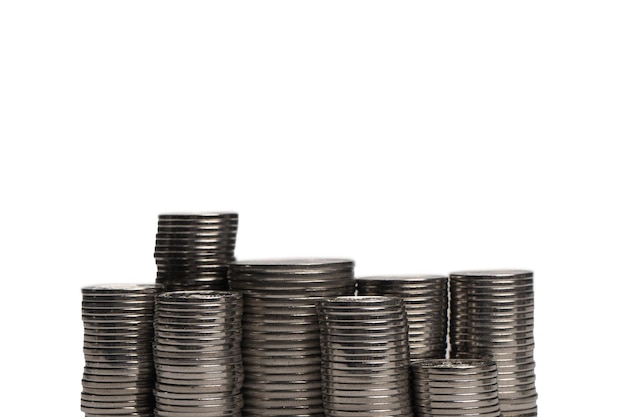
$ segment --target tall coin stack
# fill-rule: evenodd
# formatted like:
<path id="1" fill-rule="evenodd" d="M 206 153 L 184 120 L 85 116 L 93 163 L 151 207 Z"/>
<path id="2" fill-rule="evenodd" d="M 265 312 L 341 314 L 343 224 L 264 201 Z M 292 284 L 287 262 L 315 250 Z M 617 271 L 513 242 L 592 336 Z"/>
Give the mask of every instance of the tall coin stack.
<path id="1" fill-rule="evenodd" d="M 243 307 L 241 294 L 213 291 L 178 291 L 158 294 L 155 316 L 154 361 L 156 372 L 155 398 L 156 402 L 155 416 L 166 417 L 187 417 L 200 416 L 207 417 L 240 416 L 243 400 L 241 391 L 243 379 L 243 366 L 240 346 L 241 340 L 241 323 Z"/>
<path id="2" fill-rule="evenodd" d="M 186 214 L 159 214 L 154 256 L 157 266 L 157 275 L 156 282 L 163 285 L 163 291 L 188 290 L 194 289 L 209 290 L 228 290 L 228 272 L 229 264 L 235 259 L 234 254 L 238 224 L 238 213 L 218 213 Z"/>
<path id="3" fill-rule="evenodd" d="M 494 360 L 474 359 L 434 359 L 416 361 L 411 364 L 413 378 L 415 411 L 415 416 L 426 417 L 444 416 L 471 417 L 501 417 L 498 395 L 497 374 L 496 364 Z"/>
<path id="4" fill-rule="evenodd" d="M 357 279 L 357 287 L 358 295 L 381 295 L 396 296 L 404 299 L 408 322 L 410 355 L 412 360 L 424 358 L 445 358 L 447 349 L 448 303 L 448 277 L 441 275 L 405 275 L 401 276 L 384 276 L 362 277 Z"/>
<path id="5" fill-rule="evenodd" d="M 465 357 L 490 356 L 496 361 L 498 373 L 498 383 L 500 406 L 504 417 L 537 416 L 537 411 L 533 351 L 534 349 L 533 326 L 533 272 L 523 270 L 493 270 L 491 271 L 476 271 L 458 272 L 450 274 L 451 306 L 451 353 L 453 357 Z"/>
<path id="6" fill-rule="evenodd" d="M 324 405 L 326 416 L 333 417 L 353 416 L 374 417 L 413 416 L 411 404 L 411 393 L 409 381 L 409 356 L 407 319 L 403 300 L 399 297 L 353 296 L 336 298 L 324 301 L 319 304 L 319 312 L 322 355 L 322 373 Z"/>
<path id="7" fill-rule="evenodd" d="M 282 260 L 239 261 L 231 264 L 230 283 L 233 290 L 242 292 L 244 297 L 243 336 L 242 347 L 245 373 L 244 392 L 245 405 L 243 416 L 325 416 L 322 399 L 320 365 L 321 359 L 319 325 L 315 304 L 322 299 L 341 295 L 354 294 L 354 264 L 352 260 L 338 259 L 286 259 Z"/>
<path id="8" fill-rule="evenodd" d="M 82 316 L 84 327 L 84 352 L 85 364 L 82 382 L 81 408 L 87 417 L 108 415 L 148 417 L 152 417 L 154 373 L 152 352 L 153 320 L 156 287 L 151 285 L 112 284 L 91 286 L 82 288 Z"/>

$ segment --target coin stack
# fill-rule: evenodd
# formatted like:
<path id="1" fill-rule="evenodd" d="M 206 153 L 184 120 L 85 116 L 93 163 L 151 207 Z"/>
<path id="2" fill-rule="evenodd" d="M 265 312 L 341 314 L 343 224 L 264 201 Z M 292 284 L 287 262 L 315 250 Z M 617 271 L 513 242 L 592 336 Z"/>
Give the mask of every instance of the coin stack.
<path id="1" fill-rule="evenodd" d="M 84 327 L 84 352 L 85 364 L 82 382 L 81 408 L 87 417 L 112 415 L 121 416 L 152 416 L 154 375 L 152 351 L 154 303 L 156 286 L 150 285 L 112 284 L 91 286 L 82 288 L 82 316 Z"/>
<path id="2" fill-rule="evenodd" d="M 362 277 L 357 279 L 357 289 L 358 295 L 384 295 L 401 297 L 404 301 L 407 314 L 409 333 L 409 343 L 411 360 L 431 358 L 445 358 L 447 347 L 448 306 L 448 277 L 441 275 L 403 275 L 401 276 L 382 276 Z"/>
<path id="3" fill-rule="evenodd" d="M 322 373 L 324 406 L 327 417 L 337 416 L 390 417 L 396 416 L 412 417 L 411 396 L 409 381 L 409 356 L 407 319 L 403 300 L 398 297 L 353 296 L 351 297 L 339 297 L 320 302 L 318 309 L 320 322 L 320 340 L 322 351 Z"/>
<path id="4" fill-rule="evenodd" d="M 501 413 L 498 396 L 497 373 L 496 363 L 492 360 L 476 359 L 428 359 L 412 362 L 411 367 L 413 378 L 413 388 L 415 408 L 415 415 L 422 417 L 447 416 L 468 417 L 500 417 Z"/>
<path id="5" fill-rule="evenodd" d="M 227 416 L 241 416 L 243 401 L 241 390 L 243 378 L 243 366 L 240 346 L 241 340 L 241 322 L 243 307 L 241 294 L 216 291 L 178 291 L 158 294 L 155 314 L 154 361 L 156 372 L 155 398 L 156 404 L 154 415 L 162 417 Z"/>
<path id="6" fill-rule="evenodd" d="M 243 416 L 324 416 L 322 399 L 320 366 L 321 361 L 319 325 L 315 303 L 325 298 L 354 293 L 354 261 L 343 259 L 285 259 L 280 260 L 238 261 L 231 265 L 230 283 L 233 290 L 242 292 L 244 296 L 243 336 L 242 347 L 245 373 L 244 392 L 245 405 Z"/>
<path id="7" fill-rule="evenodd" d="M 451 356 L 456 357 L 478 356 L 485 355 L 493 358 L 497 364 L 500 407 L 504 417 L 537 416 L 535 380 L 533 352 L 534 347 L 533 328 L 533 272 L 524 270 L 459 271 L 450 275 L 451 305 Z"/>
<path id="8" fill-rule="evenodd" d="M 157 275 L 156 282 L 162 284 L 164 291 L 187 290 L 195 289 L 208 290 L 228 290 L 228 284 L 227 277 L 229 264 L 235 259 L 234 254 L 238 224 L 238 215 L 234 213 L 203 213 L 199 214 L 159 214 L 154 256 L 157 264 Z"/>

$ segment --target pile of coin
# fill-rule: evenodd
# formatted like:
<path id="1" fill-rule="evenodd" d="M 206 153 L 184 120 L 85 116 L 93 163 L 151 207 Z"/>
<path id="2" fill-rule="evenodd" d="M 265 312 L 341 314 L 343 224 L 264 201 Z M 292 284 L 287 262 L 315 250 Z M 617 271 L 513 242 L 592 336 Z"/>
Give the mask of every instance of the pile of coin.
<path id="1" fill-rule="evenodd" d="M 84 354 L 85 364 L 82 381 L 81 408 L 87 417 L 112 415 L 121 416 L 152 416 L 154 375 L 152 351 L 153 329 L 153 321 L 156 287 L 152 285 L 111 284 L 91 286 L 82 288 L 82 318 L 84 326 Z"/>
<path id="2" fill-rule="evenodd" d="M 416 361 L 411 364 L 413 379 L 414 407 L 416 416 L 425 417 L 443 416 L 472 417 L 501 417 L 498 395 L 497 372 L 495 361 L 487 359 L 432 359 Z"/>
<path id="3" fill-rule="evenodd" d="M 535 380 L 533 352 L 534 348 L 533 327 L 533 272 L 524 270 L 492 270 L 490 271 L 470 271 L 451 273 L 450 278 L 451 306 L 450 337 L 452 357 L 468 357 L 485 356 L 492 357 L 497 364 L 499 397 L 503 417 L 537 416 Z"/>
<path id="4" fill-rule="evenodd" d="M 238 213 L 216 213 L 190 214 L 159 214 L 154 256 L 157 264 L 157 275 L 156 282 L 162 285 L 164 291 L 200 289 L 205 290 L 228 290 L 228 266 L 234 259 L 234 254 L 238 224 Z"/>
<path id="5" fill-rule="evenodd" d="M 335 298 L 320 302 L 318 309 L 320 324 L 320 340 L 322 352 L 322 373 L 324 405 L 326 416 L 361 416 L 412 417 L 411 396 L 409 381 L 409 354 L 406 313 L 403 300 L 398 297 L 352 296 Z"/>
<path id="6" fill-rule="evenodd" d="M 162 417 L 225 416 L 240 416 L 243 400 L 241 391 L 243 379 L 243 366 L 240 346 L 242 333 L 241 324 L 243 305 L 241 294 L 216 291 L 177 291 L 161 293 L 157 298 L 154 327 L 154 362 L 156 370 L 155 400 L 156 404 L 154 415 Z"/>
<path id="7" fill-rule="evenodd" d="M 319 325 L 315 304 L 320 300 L 341 295 L 354 294 L 354 262 L 346 259 L 284 259 L 278 260 L 239 261 L 231 264 L 230 283 L 233 290 L 243 292 L 244 298 L 243 335 L 242 346 L 245 373 L 244 392 L 245 405 L 242 415 L 251 416 L 324 416 L 320 369 L 321 359 Z"/>
<path id="8" fill-rule="evenodd" d="M 409 343 L 411 360 L 430 358 L 445 358 L 447 349 L 448 305 L 448 277 L 443 275 L 389 275 L 382 276 L 361 277 L 357 279 L 357 289 L 358 295 L 384 295 L 401 297 L 405 301 L 409 331 Z"/>

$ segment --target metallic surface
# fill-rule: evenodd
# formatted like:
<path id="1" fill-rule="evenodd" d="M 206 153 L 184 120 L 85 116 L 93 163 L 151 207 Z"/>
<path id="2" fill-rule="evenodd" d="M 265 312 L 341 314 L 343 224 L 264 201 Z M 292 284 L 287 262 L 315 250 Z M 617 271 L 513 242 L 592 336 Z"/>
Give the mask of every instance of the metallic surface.
<path id="1" fill-rule="evenodd" d="M 451 355 L 458 358 L 476 356 L 491 357 L 497 363 L 500 406 L 504 417 L 515 417 L 522 414 L 536 414 L 537 393 L 535 388 L 534 361 L 533 313 L 534 309 L 533 288 L 533 272 L 525 270 L 493 270 L 489 271 L 467 271 L 451 273 L 450 278 L 451 310 L 450 327 Z"/>

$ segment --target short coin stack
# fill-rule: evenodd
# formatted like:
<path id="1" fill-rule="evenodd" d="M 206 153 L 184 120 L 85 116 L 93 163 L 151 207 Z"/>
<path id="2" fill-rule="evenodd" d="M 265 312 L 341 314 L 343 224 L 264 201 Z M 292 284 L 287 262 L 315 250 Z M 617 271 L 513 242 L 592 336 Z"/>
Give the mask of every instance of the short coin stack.
<path id="1" fill-rule="evenodd" d="M 217 212 L 198 214 L 159 214 L 154 256 L 157 266 L 157 275 L 156 282 L 162 285 L 164 291 L 197 289 L 208 290 L 228 290 L 228 266 L 234 259 L 234 254 L 238 224 L 238 213 Z"/>
<path id="2" fill-rule="evenodd" d="M 156 375 L 155 398 L 156 402 L 155 415 L 160 417 L 229 416 L 240 416 L 243 403 L 241 391 L 243 376 L 243 367 L 240 347 L 241 339 L 242 298 L 240 294 L 214 291 L 179 291 L 160 293 L 157 299 L 155 318 L 154 359 Z"/>
<path id="3" fill-rule="evenodd" d="M 399 275 L 397 276 L 382 276 L 362 277 L 357 279 L 357 287 L 358 295 L 384 295 L 401 297 L 405 301 L 409 331 L 409 339 L 410 355 L 412 360 L 423 358 L 445 358 L 447 347 L 448 306 L 448 277 L 441 275 Z"/>
<path id="4" fill-rule="evenodd" d="M 403 300 L 397 297 L 355 296 L 336 298 L 320 302 L 318 310 L 319 312 L 322 355 L 322 372 L 324 403 L 325 412 L 327 417 L 353 416 L 370 417 L 394 416 L 412 417 L 411 396 L 409 381 L 409 353 L 407 329 L 407 320 Z"/>
<path id="5" fill-rule="evenodd" d="M 280 260 L 236 261 L 231 267 L 230 283 L 233 290 L 242 292 L 244 297 L 243 339 L 242 346 L 245 371 L 244 393 L 245 403 L 243 416 L 325 416 L 322 401 L 320 366 L 321 361 L 319 326 L 315 303 L 325 298 L 354 293 L 354 264 L 352 260 L 338 259 L 284 259 Z"/>
<path id="6" fill-rule="evenodd" d="M 475 359 L 433 359 L 413 362 L 411 366 L 413 381 L 415 415 L 422 417 L 449 416 L 466 417 L 500 417 L 501 413 L 498 397 L 497 372 L 496 364 L 493 360 Z"/>
<path id="7" fill-rule="evenodd" d="M 500 407 L 504 417 L 533 416 L 537 415 L 535 380 L 533 352 L 534 347 L 533 328 L 533 272 L 524 270 L 459 271 L 450 275 L 451 303 L 451 350 L 453 357 L 476 357 L 488 356 L 493 358 L 497 364 Z"/>
<path id="8" fill-rule="evenodd" d="M 156 287 L 151 285 L 112 284 L 91 286 L 82 288 L 82 316 L 84 327 L 84 351 L 85 365 L 82 382 L 81 407 L 87 417 L 105 416 L 110 415 L 148 417 L 152 416 L 154 374 L 152 352 L 154 302 Z"/>

